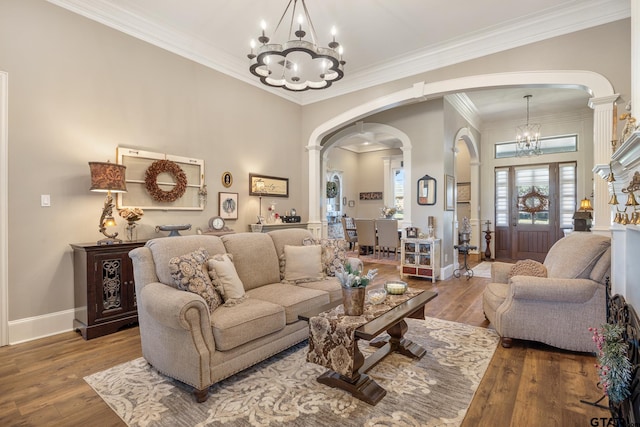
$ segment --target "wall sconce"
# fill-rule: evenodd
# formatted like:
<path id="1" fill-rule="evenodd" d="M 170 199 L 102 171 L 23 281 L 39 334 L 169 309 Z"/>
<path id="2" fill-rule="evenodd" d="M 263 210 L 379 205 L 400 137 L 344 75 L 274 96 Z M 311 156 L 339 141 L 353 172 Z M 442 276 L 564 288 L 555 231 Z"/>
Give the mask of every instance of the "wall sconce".
<path id="1" fill-rule="evenodd" d="M 91 177 L 91 186 L 90 191 L 99 192 L 106 192 L 107 194 L 99 222 L 99 231 L 107 238 L 98 241 L 97 244 L 102 245 L 122 243 L 122 240 L 116 238 L 118 234 L 117 232 L 110 234 L 106 232 L 106 227 L 117 225 L 112 213 L 114 207 L 112 193 L 123 193 L 127 191 L 126 187 L 125 176 L 126 166 L 115 164 L 108 162 L 89 162 Z"/>

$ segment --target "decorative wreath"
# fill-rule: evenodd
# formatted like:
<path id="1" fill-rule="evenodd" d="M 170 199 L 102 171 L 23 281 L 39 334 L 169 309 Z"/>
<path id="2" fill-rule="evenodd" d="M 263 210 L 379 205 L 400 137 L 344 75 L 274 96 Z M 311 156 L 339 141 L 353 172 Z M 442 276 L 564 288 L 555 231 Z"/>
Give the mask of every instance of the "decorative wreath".
<path id="1" fill-rule="evenodd" d="M 520 199 L 520 210 L 530 213 L 534 213 L 543 211 L 547 210 L 548 204 L 548 197 L 536 190 L 536 188 L 532 186 L 531 191 L 524 195 Z"/>
<path id="2" fill-rule="evenodd" d="M 326 192 L 327 198 L 333 198 L 337 196 L 338 192 L 338 187 L 337 183 L 330 181 L 331 182 L 327 182 L 326 188 Z"/>
<path id="3" fill-rule="evenodd" d="M 179 165 L 174 162 L 167 160 L 158 160 L 151 164 L 145 173 L 145 187 L 153 199 L 160 202 L 172 202 L 183 196 L 186 190 L 187 183 L 187 179 L 186 175 Z M 162 173 L 167 173 L 173 176 L 176 183 L 174 187 L 171 191 L 165 191 L 159 188 L 157 181 L 157 176 Z"/>

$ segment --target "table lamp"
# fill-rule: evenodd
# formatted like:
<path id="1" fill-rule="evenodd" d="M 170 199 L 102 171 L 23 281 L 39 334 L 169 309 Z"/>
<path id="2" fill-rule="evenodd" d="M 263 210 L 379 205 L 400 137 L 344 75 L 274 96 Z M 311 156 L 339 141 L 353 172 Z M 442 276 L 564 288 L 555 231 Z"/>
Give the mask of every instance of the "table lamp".
<path id="1" fill-rule="evenodd" d="M 259 193 L 259 210 L 258 223 L 261 224 L 262 222 L 261 204 L 262 194 L 264 193 L 265 189 L 265 183 L 262 179 L 258 179 L 255 183 L 255 189 L 256 193 Z"/>
<path id="2" fill-rule="evenodd" d="M 99 222 L 99 230 L 106 238 L 98 241 L 97 245 L 104 245 L 122 243 L 122 240 L 116 239 L 118 232 L 111 234 L 107 233 L 106 227 L 117 225 L 113 216 L 113 209 L 114 207 L 112 193 L 122 193 L 126 192 L 125 174 L 126 166 L 115 164 L 108 162 L 89 162 L 91 177 L 91 186 L 90 191 L 99 192 L 106 192 L 107 194 L 101 216 Z"/>
<path id="3" fill-rule="evenodd" d="M 590 231 L 592 223 L 592 216 L 591 212 L 593 209 L 591 204 L 590 199 L 585 197 L 585 198 L 581 200 L 580 207 L 573 215 L 574 223 L 574 231 Z"/>

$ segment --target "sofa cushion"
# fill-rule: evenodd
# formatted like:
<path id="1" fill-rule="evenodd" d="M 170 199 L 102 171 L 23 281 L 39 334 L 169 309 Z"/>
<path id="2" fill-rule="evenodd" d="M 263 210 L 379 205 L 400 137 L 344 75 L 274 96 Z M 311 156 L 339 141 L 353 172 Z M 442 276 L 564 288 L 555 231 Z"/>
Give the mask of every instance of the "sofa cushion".
<path id="1" fill-rule="evenodd" d="M 176 288 L 175 282 L 173 281 L 169 267 L 169 260 L 197 250 L 203 248 L 211 255 L 227 252 L 221 240 L 218 236 L 204 235 L 187 235 L 189 236 L 171 237 L 164 237 L 149 240 L 145 245 L 151 252 L 154 261 L 157 278 L 160 282 Z"/>
<path id="2" fill-rule="evenodd" d="M 590 275 L 590 279 L 600 283 L 604 283 L 606 277 L 611 275 L 611 246 L 602 255 L 594 266 L 592 270 Z"/>
<path id="3" fill-rule="evenodd" d="M 189 291 L 200 295 L 205 301 L 211 313 L 223 303 L 221 296 L 216 291 L 206 271 L 206 261 L 209 256 L 208 252 L 201 247 L 199 250 L 177 257 L 172 258 L 169 262 L 169 268 L 174 282 L 179 289 Z"/>
<path id="4" fill-rule="evenodd" d="M 534 260 L 529 259 L 518 261 L 512 266 L 507 278 L 510 279 L 511 277 L 519 275 L 528 276 L 547 277 L 547 270 L 545 266 L 541 263 Z"/>
<path id="5" fill-rule="evenodd" d="M 329 277 L 323 280 L 307 282 L 298 284 L 297 286 L 305 288 L 319 290 L 328 293 L 330 302 L 342 300 L 342 288 L 337 278 Z"/>
<path id="6" fill-rule="evenodd" d="M 232 258 L 231 254 L 218 254 L 208 259 L 207 264 L 208 268 L 216 274 L 212 274 L 212 278 L 216 283 L 216 288 L 219 289 L 222 296 L 225 302 L 239 300 L 243 298 L 245 294 L 243 284 L 237 274 Z"/>
<path id="7" fill-rule="evenodd" d="M 282 306 L 262 300 L 250 298 L 241 304 L 230 306 L 222 306 L 212 313 L 210 318 L 216 349 L 222 351 L 229 350 L 258 338 L 277 332 L 285 327 L 285 311 Z"/>
<path id="8" fill-rule="evenodd" d="M 544 264 L 547 269 L 547 273 L 548 277 L 557 278 L 589 278 L 593 267 L 597 262 L 600 257 L 610 246 L 610 238 L 608 237 L 586 232 L 574 232 L 557 241 L 550 249 L 545 259 Z"/>
<path id="9" fill-rule="evenodd" d="M 283 307 L 286 314 L 286 323 L 289 324 L 298 321 L 298 315 L 307 312 L 312 309 L 319 306 L 330 302 L 329 294 L 323 291 L 314 289 L 309 289 L 295 285 L 280 283 L 274 283 L 247 291 L 250 299 L 257 299 L 274 303 Z"/>
<path id="10" fill-rule="evenodd" d="M 315 281 L 323 279 L 322 265 L 321 260 L 321 248 L 319 245 L 309 246 L 299 246 L 285 245 L 284 250 L 284 276 L 283 280 L 287 283 L 294 284 L 311 281 Z"/>
<path id="11" fill-rule="evenodd" d="M 232 255 L 236 271 L 246 290 L 252 289 L 263 285 L 280 281 L 279 260 L 272 239 L 264 233 L 245 233 L 228 234 L 221 237 L 227 252 Z"/>

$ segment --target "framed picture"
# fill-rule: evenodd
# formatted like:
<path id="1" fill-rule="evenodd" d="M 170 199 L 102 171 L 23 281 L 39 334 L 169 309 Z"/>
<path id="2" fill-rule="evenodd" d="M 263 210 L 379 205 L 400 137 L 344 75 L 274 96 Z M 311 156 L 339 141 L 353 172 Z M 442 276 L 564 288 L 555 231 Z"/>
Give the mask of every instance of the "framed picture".
<path id="1" fill-rule="evenodd" d="M 347 204 L 347 198 L 348 197 L 344 196 L 342 202 L 342 203 L 345 207 Z"/>
<path id="2" fill-rule="evenodd" d="M 471 198 L 471 183 L 469 182 L 465 182 L 463 183 L 458 183 L 457 186 L 457 203 L 459 203 L 470 202 Z"/>
<path id="3" fill-rule="evenodd" d="M 381 192 L 360 192 L 359 195 L 360 200 L 382 200 L 383 198 L 383 193 Z"/>
<path id="4" fill-rule="evenodd" d="M 226 171 L 228 172 L 224 172 L 221 177 L 221 181 L 224 187 L 227 188 L 231 187 L 231 186 L 233 182 L 233 177 L 231 173 L 231 172 Z"/>
<path id="5" fill-rule="evenodd" d="M 253 174 L 249 174 L 249 194 L 253 196 L 289 197 L 289 182 L 288 178 L 283 178 Z"/>
<path id="6" fill-rule="evenodd" d="M 223 192 L 219 192 L 219 210 L 218 214 L 221 218 L 226 219 L 238 219 L 238 193 Z"/>
<path id="7" fill-rule="evenodd" d="M 453 211 L 455 208 L 455 178 L 450 175 L 445 175 L 445 211 Z"/>

